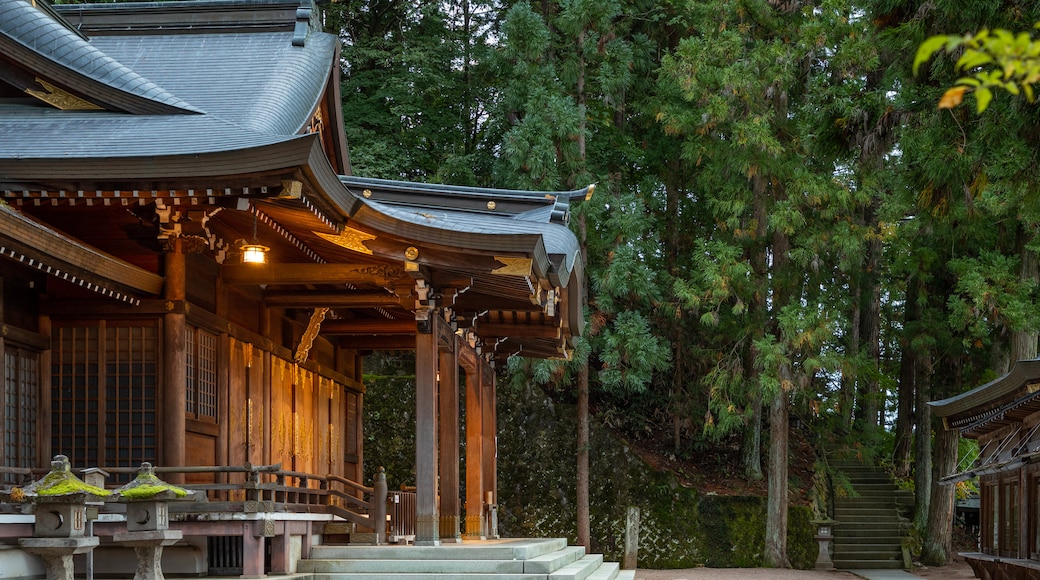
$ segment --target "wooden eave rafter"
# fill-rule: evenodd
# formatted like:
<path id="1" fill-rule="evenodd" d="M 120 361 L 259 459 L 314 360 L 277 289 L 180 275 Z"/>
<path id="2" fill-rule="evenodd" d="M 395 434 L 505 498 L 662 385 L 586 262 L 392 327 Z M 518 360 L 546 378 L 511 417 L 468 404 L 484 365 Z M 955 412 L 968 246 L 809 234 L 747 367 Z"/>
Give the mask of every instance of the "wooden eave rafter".
<path id="1" fill-rule="evenodd" d="M 78 242 L 35 222 L 5 206 L 0 208 L 0 255 L 13 259 L 55 277 L 78 285 L 112 298 L 133 304 L 140 303 L 140 295 L 158 295 L 162 290 L 164 281 L 162 277 Z"/>

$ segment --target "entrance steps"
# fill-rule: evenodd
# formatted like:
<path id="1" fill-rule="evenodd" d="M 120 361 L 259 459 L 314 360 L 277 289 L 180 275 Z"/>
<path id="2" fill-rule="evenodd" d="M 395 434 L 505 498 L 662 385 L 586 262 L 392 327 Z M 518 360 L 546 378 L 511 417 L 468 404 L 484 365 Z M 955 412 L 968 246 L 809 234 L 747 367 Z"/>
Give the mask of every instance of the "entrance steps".
<path id="1" fill-rule="evenodd" d="M 297 572 L 308 575 L 310 580 L 474 580 L 481 578 L 494 580 L 634 580 L 635 570 L 620 571 L 618 563 L 604 562 L 601 554 L 586 554 L 582 546 L 568 546 L 566 539 L 503 539 L 483 541 L 465 541 L 461 543 L 445 543 L 439 546 L 392 545 L 368 546 L 311 546 L 310 558 L 299 562 Z"/>
<path id="2" fill-rule="evenodd" d="M 861 462 L 853 458 L 847 459 L 836 458 L 832 455 L 831 464 L 839 471 L 844 473 L 854 492 L 843 497 L 836 491 L 834 501 L 834 518 L 838 523 L 833 527 L 834 543 L 833 559 L 836 569 L 905 569 L 909 563 L 904 551 L 905 540 L 908 536 L 909 522 L 903 515 L 914 505 L 912 492 L 900 489 L 887 472 L 877 466 Z"/>

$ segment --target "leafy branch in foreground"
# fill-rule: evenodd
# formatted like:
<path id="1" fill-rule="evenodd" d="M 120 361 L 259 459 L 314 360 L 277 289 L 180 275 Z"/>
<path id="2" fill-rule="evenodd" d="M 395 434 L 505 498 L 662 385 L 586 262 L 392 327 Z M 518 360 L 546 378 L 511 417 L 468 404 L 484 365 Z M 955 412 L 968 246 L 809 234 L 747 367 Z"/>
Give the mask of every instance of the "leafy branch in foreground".
<path id="1" fill-rule="evenodd" d="M 1003 29 L 983 29 L 976 34 L 956 35 L 936 35 L 923 42 L 918 49 L 913 65 L 915 76 L 920 66 L 941 50 L 951 53 L 962 47 L 963 52 L 955 64 L 955 71 L 965 75 L 956 80 L 954 86 L 948 88 L 938 103 L 939 108 L 953 108 L 960 105 L 966 92 L 974 92 L 978 112 L 983 112 L 993 98 L 993 89 L 1003 89 L 1014 95 L 1024 94 L 1029 103 L 1035 102 L 1033 84 L 1040 80 L 1040 39 L 1035 39 L 1027 32 L 1014 33 Z M 1040 22 L 1035 27 L 1040 28 Z"/>

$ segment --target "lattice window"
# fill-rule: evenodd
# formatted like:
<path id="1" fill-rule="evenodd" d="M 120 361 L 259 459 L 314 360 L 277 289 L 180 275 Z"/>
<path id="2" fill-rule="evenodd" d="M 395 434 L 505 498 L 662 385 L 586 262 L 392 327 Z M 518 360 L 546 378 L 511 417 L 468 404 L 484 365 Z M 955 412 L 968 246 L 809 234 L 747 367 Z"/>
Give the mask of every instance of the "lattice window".
<path id="1" fill-rule="evenodd" d="M 187 383 L 186 412 L 189 417 L 216 423 L 217 416 L 217 335 L 198 328 L 189 327 L 186 332 L 187 368 Z"/>
<path id="2" fill-rule="evenodd" d="M 52 448 L 54 453 L 67 455 L 76 467 L 99 466 L 99 400 L 100 360 L 99 327 L 62 327 L 55 328 L 52 356 Z"/>
<path id="3" fill-rule="evenodd" d="M 135 466 L 144 461 L 155 462 L 156 451 L 156 407 L 158 376 L 157 353 L 157 333 L 155 327 L 129 327 L 108 327 L 106 334 L 106 345 L 105 408 L 107 425 L 105 438 L 106 460 L 109 465 Z"/>
<path id="4" fill-rule="evenodd" d="M 7 346 L 4 351 L 4 466 L 9 467 L 35 467 L 37 422 L 39 398 L 39 381 L 38 354 L 15 347 Z M 5 483 L 19 483 L 18 478 L 10 475 L 5 478 Z"/>
<path id="5" fill-rule="evenodd" d="M 156 462 L 157 451 L 158 341 L 157 325 L 148 323 L 116 324 L 100 322 L 93 325 L 58 327 L 54 329 L 54 349 L 52 353 L 52 443 L 54 452 L 68 455 L 74 467 L 108 466 L 113 467 L 137 466 L 143 461 Z"/>

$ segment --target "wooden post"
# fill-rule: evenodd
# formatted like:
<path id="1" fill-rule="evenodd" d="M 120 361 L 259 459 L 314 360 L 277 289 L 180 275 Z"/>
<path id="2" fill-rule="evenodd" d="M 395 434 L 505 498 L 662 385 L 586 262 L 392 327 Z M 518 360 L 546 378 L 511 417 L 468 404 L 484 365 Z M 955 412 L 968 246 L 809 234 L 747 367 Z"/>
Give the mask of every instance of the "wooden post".
<path id="1" fill-rule="evenodd" d="M 388 544 L 386 523 L 387 521 L 387 511 L 388 491 L 384 467 L 379 467 L 373 485 L 372 501 L 374 505 L 372 510 L 373 526 L 377 544 Z"/>
<path id="2" fill-rule="evenodd" d="M 622 569 L 629 570 L 635 570 L 637 567 L 638 545 L 640 518 L 640 511 L 638 507 L 628 506 L 625 531 L 625 546 L 623 558 Z"/>
<path id="3" fill-rule="evenodd" d="M 495 421 L 495 374 L 492 366 L 486 360 L 481 363 L 482 370 L 481 375 L 482 394 L 481 403 L 482 410 L 483 446 L 482 464 L 483 474 L 483 491 L 488 509 L 497 502 L 496 472 L 497 468 L 497 433 Z M 497 537 L 497 530 L 489 512 L 486 527 L 486 537 L 491 538 Z"/>
<path id="4" fill-rule="evenodd" d="M 439 368 L 440 372 L 439 388 L 440 404 L 440 527 L 439 534 L 442 542 L 461 542 L 460 526 L 459 475 L 459 393 L 456 337 L 451 334 L 451 351 L 440 352 Z"/>
<path id="5" fill-rule="evenodd" d="M 419 320 L 419 330 L 416 335 L 416 528 L 415 545 L 439 545 L 439 523 L 437 499 L 438 485 L 437 372 L 438 361 L 437 328 L 439 317 L 435 312 L 429 312 L 426 322 Z"/>
<path id="6" fill-rule="evenodd" d="M 479 368 L 481 364 L 478 358 L 475 368 L 466 369 L 466 476 L 465 537 L 469 539 L 486 539 L 483 523 L 483 468 L 482 464 L 483 452 L 482 404 L 481 406 L 482 393 Z"/>
<path id="7" fill-rule="evenodd" d="M 185 462 L 187 359 L 186 346 L 186 318 L 183 308 L 178 308 L 185 299 L 186 263 L 182 239 L 176 238 L 169 241 L 170 247 L 165 254 L 165 298 L 171 311 L 164 315 L 162 425 L 162 449 L 160 457 L 164 466 L 183 466 Z M 179 484 L 184 482 L 184 474 L 170 473 L 167 478 L 170 483 Z"/>
<path id="8" fill-rule="evenodd" d="M 243 572 L 241 578 L 262 578 L 266 576 L 264 565 L 265 555 L 265 549 L 266 537 L 252 529 L 262 522 L 255 522 L 253 526 L 248 525 L 244 525 L 243 540 Z"/>

